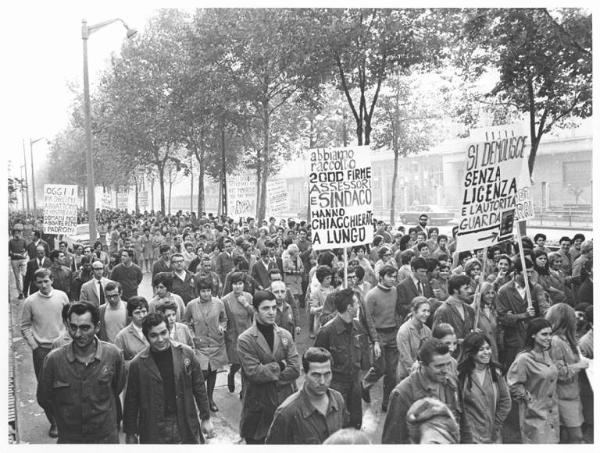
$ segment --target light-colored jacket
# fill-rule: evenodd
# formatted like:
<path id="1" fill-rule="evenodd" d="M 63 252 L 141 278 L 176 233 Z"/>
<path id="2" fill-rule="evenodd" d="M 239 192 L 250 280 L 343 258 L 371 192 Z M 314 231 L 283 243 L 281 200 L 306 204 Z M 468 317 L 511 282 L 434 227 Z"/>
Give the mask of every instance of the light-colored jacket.
<path id="1" fill-rule="evenodd" d="M 519 354 L 508 370 L 507 380 L 513 400 L 518 401 L 521 435 L 523 443 L 540 444 L 559 443 L 559 421 L 557 387 L 558 369 L 551 358 L 548 352 L 538 353 L 530 350 Z"/>
<path id="2" fill-rule="evenodd" d="M 84 302 L 88 302 L 98 307 L 100 306 L 100 296 L 98 290 L 97 280 L 93 277 L 92 279 L 83 284 L 81 288 L 80 295 L 80 301 Z M 102 277 L 100 281 L 102 285 L 104 291 L 105 291 L 106 285 L 112 281 L 108 278 Z M 105 296 L 105 303 L 107 302 L 106 295 Z"/>

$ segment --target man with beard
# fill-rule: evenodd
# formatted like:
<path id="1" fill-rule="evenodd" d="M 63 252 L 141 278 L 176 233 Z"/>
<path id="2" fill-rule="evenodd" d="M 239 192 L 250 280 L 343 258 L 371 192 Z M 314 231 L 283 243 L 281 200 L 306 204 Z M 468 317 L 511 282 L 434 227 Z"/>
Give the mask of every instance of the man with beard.
<path id="1" fill-rule="evenodd" d="M 415 232 L 418 233 L 420 232 L 424 233 L 426 238 L 428 237 L 428 231 L 427 227 L 428 219 L 428 215 L 424 213 L 419 216 L 419 222 L 417 226 L 415 228 Z"/>
<path id="2" fill-rule="evenodd" d="M 332 365 L 331 354 L 325 349 L 317 347 L 310 347 L 303 356 L 302 363 L 305 379 L 302 389 L 290 396 L 280 405 L 275 414 L 266 439 L 266 444 L 322 444 L 330 435 L 347 426 L 348 422 L 348 416 L 342 396 L 339 392 L 330 388 L 332 376 Z"/>
<path id="3" fill-rule="evenodd" d="M 38 391 L 38 399 L 42 405 L 52 407 L 58 430 L 58 443 L 118 443 L 117 404 L 117 397 L 123 388 L 125 382 L 124 363 L 122 355 L 116 346 L 96 339 L 99 329 L 99 313 L 96 307 L 88 303 L 76 303 L 71 305 L 67 313 L 68 329 L 73 341 L 51 352 L 46 358 Z"/>

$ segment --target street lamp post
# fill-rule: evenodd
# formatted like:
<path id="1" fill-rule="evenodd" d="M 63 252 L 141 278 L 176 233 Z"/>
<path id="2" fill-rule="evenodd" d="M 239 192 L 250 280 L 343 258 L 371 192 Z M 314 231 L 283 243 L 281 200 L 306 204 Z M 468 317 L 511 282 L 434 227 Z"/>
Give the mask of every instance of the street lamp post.
<path id="1" fill-rule="evenodd" d="M 30 139 L 30 149 L 31 171 L 32 192 L 33 208 L 34 213 L 36 210 L 36 198 L 35 185 L 34 170 L 33 157 L 33 153 L 32 149 L 34 144 L 42 140 L 46 140 L 45 137 L 43 137 L 33 140 Z"/>
<path id="2" fill-rule="evenodd" d="M 84 102 L 85 127 L 86 143 L 86 163 L 88 194 L 88 217 L 90 237 L 90 242 L 94 243 L 96 239 L 96 234 L 97 230 L 96 225 L 95 200 L 95 187 L 93 162 L 91 127 L 90 101 L 88 67 L 88 56 L 87 43 L 89 35 L 101 28 L 116 22 L 121 22 L 127 31 L 127 39 L 132 37 L 138 32 L 128 27 L 126 23 L 120 18 L 114 19 L 98 23 L 94 25 L 88 26 L 86 20 L 82 20 L 83 61 Z"/>
<path id="3" fill-rule="evenodd" d="M 28 213 L 30 213 L 29 196 L 29 192 L 28 181 L 26 165 L 26 149 L 25 142 L 24 138 L 22 142 L 23 146 L 23 154 L 24 162 L 22 167 L 25 171 L 25 185 L 27 206 L 26 207 Z M 23 208 L 25 211 L 25 204 L 23 204 Z"/>
<path id="4" fill-rule="evenodd" d="M 22 183 L 23 179 L 23 172 L 25 169 L 25 176 L 26 174 L 26 166 L 25 164 L 20 166 L 21 174 L 21 201 L 22 209 L 25 210 L 25 195 L 24 197 L 25 191 Z M 27 206 L 27 210 L 29 213 L 29 206 Z M 27 198 L 27 204 L 29 204 L 29 200 Z M 25 190 L 27 186 L 28 185 L 25 185 Z"/>

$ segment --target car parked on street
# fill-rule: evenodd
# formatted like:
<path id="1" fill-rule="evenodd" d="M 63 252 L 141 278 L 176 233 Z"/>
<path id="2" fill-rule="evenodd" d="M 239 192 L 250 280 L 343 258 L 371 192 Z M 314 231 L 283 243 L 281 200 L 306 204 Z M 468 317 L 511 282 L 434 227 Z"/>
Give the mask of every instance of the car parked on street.
<path id="1" fill-rule="evenodd" d="M 403 225 L 417 225 L 420 214 L 427 214 L 429 218 L 428 226 L 441 226 L 448 225 L 456 216 L 456 214 L 444 208 L 437 205 L 427 204 L 422 205 L 414 205 L 410 206 L 410 210 L 398 212 L 398 218 Z"/>
<path id="2" fill-rule="evenodd" d="M 78 224 L 75 229 L 75 233 L 71 235 L 65 235 L 63 239 L 67 242 L 69 250 L 72 250 L 74 244 L 85 246 L 90 244 L 90 231 L 89 224 Z M 98 232 L 96 232 L 96 238 L 100 237 Z"/>

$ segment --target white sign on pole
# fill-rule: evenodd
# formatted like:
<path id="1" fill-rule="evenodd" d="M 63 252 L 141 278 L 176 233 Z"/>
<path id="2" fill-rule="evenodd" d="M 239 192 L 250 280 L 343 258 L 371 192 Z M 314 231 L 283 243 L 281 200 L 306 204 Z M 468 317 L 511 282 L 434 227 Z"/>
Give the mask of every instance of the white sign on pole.
<path id="1" fill-rule="evenodd" d="M 267 216 L 281 217 L 287 212 L 289 208 L 287 182 L 282 179 L 267 180 Z"/>
<path id="2" fill-rule="evenodd" d="M 237 221 L 240 217 L 244 218 L 249 217 L 255 217 L 256 213 L 256 177 L 250 172 L 244 172 L 240 174 L 228 176 L 227 183 L 227 216 Z"/>
<path id="3" fill-rule="evenodd" d="M 74 234 L 76 229 L 77 221 L 78 191 L 76 185 L 44 184 L 44 207 L 43 232 L 47 234 Z"/>
<path id="4" fill-rule="evenodd" d="M 367 145 L 358 147 L 319 149 L 310 149 L 309 172 L 309 198 L 313 249 L 317 250 L 333 248 L 341 248 L 373 242 L 372 212 L 373 208 L 372 193 L 372 170 L 370 158 L 370 149 Z"/>
<path id="5" fill-rule="evenodd" d="M 138 202 L 140 209 L 147 209 L 148 205 L 148 192 L 146 191 L 142 191 L 138 193 Z"/>
<path id="6" fill-rule="evenodd" d="M 114 209 L 114 205 L 113 201 L 112 192 L 106 192 L 102 194 L 101 203 L 101 209 L 105 209 L 109 210 Z"/>
<path id="7" fill-rule="evenodd" d="M 468 147 L 466 159 L 466 169 L 463 185 L 464 189 L 459 227 L 457 234 L 457 251 L 471 250 L 489 247 L 512 237 L 515 222 L 530 219 L 534 216 L 528 167 L 527 136 L 515 134 L 512 130 L 495 130 L 487 135 L 485 142 L 472 144 Z"/>
<path id="8" fill-rule="evenodd" d="M 117 209 L 120 210 L 127 210 L 128 208 L 128 200 L 129 196 L 128 192 L 118 192 L 117 195 Z"/>

